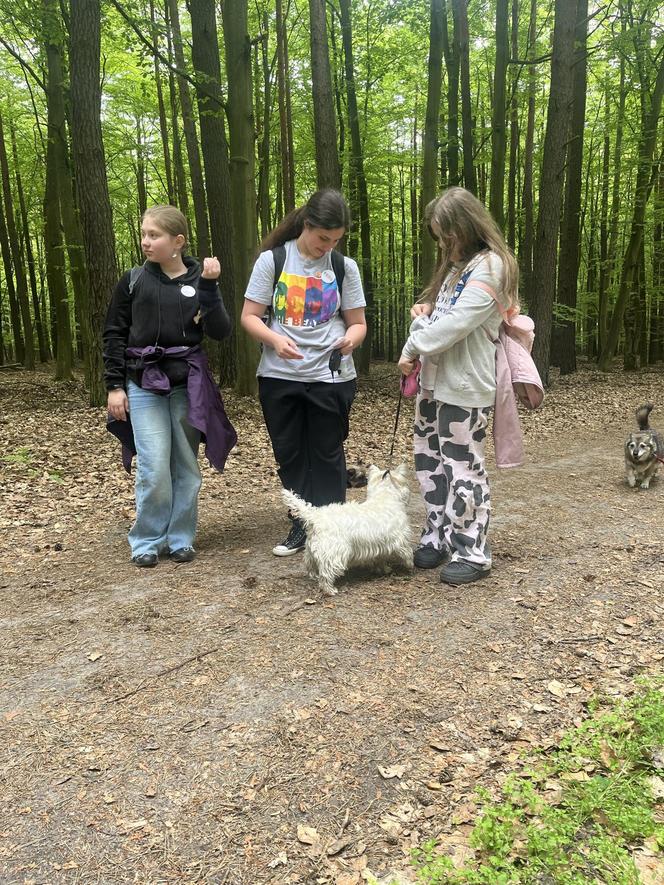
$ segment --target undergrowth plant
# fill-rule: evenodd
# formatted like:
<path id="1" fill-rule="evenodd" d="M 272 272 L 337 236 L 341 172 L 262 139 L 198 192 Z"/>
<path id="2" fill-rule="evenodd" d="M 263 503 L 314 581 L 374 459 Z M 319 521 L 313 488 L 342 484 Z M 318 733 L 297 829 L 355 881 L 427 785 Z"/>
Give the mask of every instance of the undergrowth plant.
<path id="1" fill-rule="evenodd" d="M 493 800 L 486 790 L 478 790 L 482 810 L 469 839 L 476 859 L 457 869 L 433 839 L 414 851 L 412 859 L 421 885 L 571 885 L 593 883 L 611 885 L 640 885 L 641 881 L 630 852 L 648 839 L 649 848 L 662 851 L 662 879 L 664 883 L 664 819 L 661 792 L 664 764 L 664 677 L 638 684 L 633 697 L 612 705 L 599 700 L 590 705 L 590 716 L 581 726 L 570 731 L 554 752 L 540 755 L 531 768 L 510 776 L 501 788 L 500 796 Z"/>

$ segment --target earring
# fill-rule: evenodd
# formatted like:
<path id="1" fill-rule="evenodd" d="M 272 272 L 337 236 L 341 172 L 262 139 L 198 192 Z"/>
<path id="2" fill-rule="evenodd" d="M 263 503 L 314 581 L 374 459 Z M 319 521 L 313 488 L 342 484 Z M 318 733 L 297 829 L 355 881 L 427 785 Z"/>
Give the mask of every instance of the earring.
<path id="1" fill-rule="evenodd" d="M 178 254 L 177 251 L 174 251 L 172 255 L 172 258 L 176 258 Z"/>

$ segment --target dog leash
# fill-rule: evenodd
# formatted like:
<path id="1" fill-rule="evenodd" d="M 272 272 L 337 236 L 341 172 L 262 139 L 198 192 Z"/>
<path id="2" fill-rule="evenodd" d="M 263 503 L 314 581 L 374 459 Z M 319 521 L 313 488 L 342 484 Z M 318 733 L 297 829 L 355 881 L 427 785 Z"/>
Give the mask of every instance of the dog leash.
<path id="1" fill-rule="evenodd" d="M 394 449 L 400 414 L 403 392 L 400 384 L 399 389 L 399 395 L 396 413 L 395 421 L 388 461 L 389 468 L 391 468 Z"/>

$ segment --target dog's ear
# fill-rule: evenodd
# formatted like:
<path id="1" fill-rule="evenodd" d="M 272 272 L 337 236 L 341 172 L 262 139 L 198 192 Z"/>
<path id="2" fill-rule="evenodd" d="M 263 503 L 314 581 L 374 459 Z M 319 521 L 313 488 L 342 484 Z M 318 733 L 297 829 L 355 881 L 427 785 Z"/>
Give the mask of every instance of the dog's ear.
<path id="1" fill-rule="evenodd" d="M 401 478 L 405 479 L 408 475 L 408 471 L 409 469 L 407 464 L 403 463 L 396 468 L 392 472 L 393 474 Z"/>
<path id="2" fill-rule="evenodd" d="M 370 480 L 374 478 L 379 475 L 382 471 L 376 466 L 372 464 L 368 466 L 367 471 L 367 478 Z"/>

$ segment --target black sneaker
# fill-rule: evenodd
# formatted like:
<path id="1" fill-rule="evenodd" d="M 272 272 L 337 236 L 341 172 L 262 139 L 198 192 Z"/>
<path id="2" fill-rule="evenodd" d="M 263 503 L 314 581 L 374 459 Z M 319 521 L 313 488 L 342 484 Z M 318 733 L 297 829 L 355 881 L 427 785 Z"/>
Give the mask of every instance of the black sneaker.
<path id="1" fill-rule="evenodd" d="M 294 517 L 288 537 L 280 544 L 276 545 L 272 550 L 274 555 L 283 557 L 292 555 L 304 549 L 306 542 L 306 530 L 301 520 Z"/>
<path id="2" fill-rule="evenodd" d="M 433 569 L 443 564 L 449 557 L 449 553 L 447 549 L 439 550 L 430 545 L 421 545 L 414 552 L 414 566 L 421 569 Z"/>

